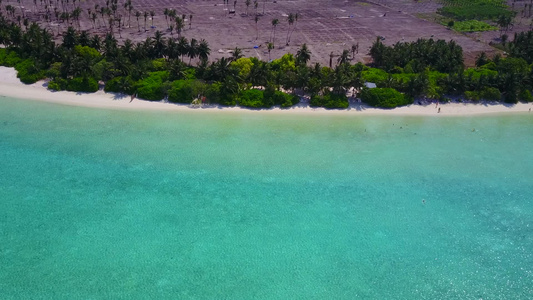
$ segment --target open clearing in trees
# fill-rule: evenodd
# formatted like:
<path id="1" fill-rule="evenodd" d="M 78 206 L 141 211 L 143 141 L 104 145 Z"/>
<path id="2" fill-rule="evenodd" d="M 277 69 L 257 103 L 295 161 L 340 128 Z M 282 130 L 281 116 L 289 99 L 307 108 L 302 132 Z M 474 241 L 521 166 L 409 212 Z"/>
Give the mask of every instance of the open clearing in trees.
<path id="1" fill-rule="evenodd" d="M 441 6 L 438 1 L 390 0 L 361 1 L 299 0 L 288 1 L 284 0 L 258 0 L 257 10 L 252 0 L 248 9 L 245 0 L 236 0 L 234 15 L 230 12 L 234 7 L 234 0 L 225 5 L 223 0 L 133 0 L 130 21 L 128 12 L 124 7 L 125 0 L 119 0 L 117 14 L 121 15 L 124 26 L 119 35 L 118 26 L 113 30 L 119 42 L 128 39 L 138 41 L 154 35 L 157 30 L 163 32 L 165 37 L 172 37 L 164 14 L 164 9 L 175 9 L 178 16 L 185 15 L 185 26 L 181 34 L 187 38 L 206 39 L 211 47 L 211 58 L 227 57 L 231 55 L 230 51 L 236 47 L 241 48 L 246 56 L 254 56 L 264 60 L 268 59 L 267 45 L 272 33 L 272 19 L 279 18 L 279 24 L 275 30 L 275 48 L 271 53 L 272 60 L 288 52 L 295 53 L 303 43 L 307 43 L 312 53 L 311 61 L 329 65 L 330 52 L 337 56 L 345 49 L 350 49 L 353 44 L 359 44 L 359 50 L 353 61 L 369 62 L 368 50 L 378 35 L 384 37 L 384 44 L 393 44 L 399 41 L 413 41 L 419 38 L 429 38 L 454 40 L 463 47 L 466 63 L 471 64 L 475 56 L 482 51 L 493 54 L 496 50 L 487 44 L 497 33 L 487 34 L 485 39 L 482 34 L 466 36 L 448 29 L 441 25 L 416 17 L 422 14 L 431 15 Z M 66 21 L 57 21 L 52 10 L 49 22 L 45 21 L 46 13 L 43 2 L 28 0 L 20 2 L 3 0 L 3 12 L 8 4 L 18 8 L 22 6 L 26 17 L 31 21 L 36 21 L 57 34 L 68 26 Z M 79 24 L 76 20 L 72 22 L 75 28 L 104 35 L 108 30 L 103 24 L 108 21 L 99 12 L 94 25 L 87 10 L 95 11 L 95 5 L 105 8 L 106 2 L 102 0 L 94 1 L 70 1 L 69 7 L 73 10 L 77 5 L 82 8 Z M 288 13 L 298 13 L 298 20 L 290 27 L 294 30 L 288 46 L 286 42 L 289 25 L 287 18 Z M 151 11 L 155 12 L 152 27 L 152 17 L 148 15 L 145 28 L 142 14 L 138 23 L 135 14 L 136 10 L 142 13 Z M 255 16 L 257 11 L 258 19 L 256 27 Z M 178 38 L 175 30 L 172 36 Z M 194 16 L 191 24 L 190 15 Z"/>

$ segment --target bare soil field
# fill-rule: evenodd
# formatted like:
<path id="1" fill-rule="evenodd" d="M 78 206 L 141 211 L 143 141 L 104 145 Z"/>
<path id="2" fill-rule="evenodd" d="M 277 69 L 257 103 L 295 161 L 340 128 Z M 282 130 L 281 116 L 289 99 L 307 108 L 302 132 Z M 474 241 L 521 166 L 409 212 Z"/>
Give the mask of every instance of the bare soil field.
<path id="1" fill-rule="evenodd" d="M 267 61 L 269 55 L 267 46 L 273 31 L 272 20 L 277 18 L 280 22 L 275 31 L 275 47 L 270 54 L 272 59 L 278 58 L 287 52 L 295 53 L 303 43 L 307 43 L 312 53 L 311 62 L 319 62 L 325 65 L 329 64 L 330 54 L 338 55 L 345 49 L 350 49 L 353 44 L 359 44 L 359 51 L 354 61 L 369 62 L 368 50 L 378 36 L 384 37 L 384 43 L 390 45 L 400 41 L 413 41 L 419 38 L 429 38 L 454 40 L 463 47 L 467 64 L 471 64 L 474 57 L 481 51 L 492 53 L 497 51 L 487 44 L 498 32 L 485 33 L 480 35 L 468 36 L 454 32 L 439 24 L 418 18 L 417 14 L 433 13 L 441 6 L 437 1 L 429 0 L 382 0 L 368 1 L 346 0 L 331 1 L 325 0 L 258 0 L 257 13 L 259 17 L 256 28 L 255 17 L 256 12 L 253 1 L 247 10 L 244 0 L 237 0 L 235 4 L 235 14 L 230 14 L 234 6 L 234 0 L 225 5 L 223 0 L 132 0 L 133 9 L 130 19 L 124 5 L 125 0 L 118 0 L 118 14 L 122 15 L 125 26 L 120 32 L 115 28 L 115 35 L 120 42 L 128 39 L 139 41 L 153 35 L 159 29 L 165 36 L 177 38 L 176 31 L 171 35 L 163 11 L 167 9 L 175 9 L 178 15 L 186 15 L 185 26 L 182 35 L 188 38 L 204 39 L 210 44 L 212 59 L 231 55 L 230 51 L 236 47 L 241 48 L 246 56 L 254 56 Z M 26 0 L 20 3 L 15 0 L 3 0 L 2 7 L 4 13 L 6 5 L 16 6 L 19 16 L 23 10 L 26 17 L 31 21 L 35 21 L 57 33 L 69 26 L 66 21 L 57 20 L 52 11 L 49 23 L 45 18 L 46 13 L 43 2 Z M 75 28 L 103 35 L 108 31 L 107 20 L 99 14 L 95 23 L 89 18 L 88 9 L 95 11 L 95 4 L 105 8 L 106 2 L 102 0 L 92 1 L 69 3 L 72 10 L 79 5 L 82 9 L 79 22 L 73 22 Z M 298 13 L 299 17 L 293 26 L 294 30 L 290 43 L 285 44 L 289 25 L 286 18 L 289 13 Z M 138 20 L 134 15 L 135 11 L 146 12 L 155 11 L 154 19 L 148 16 L 145 29 L 143 15 Z"/>

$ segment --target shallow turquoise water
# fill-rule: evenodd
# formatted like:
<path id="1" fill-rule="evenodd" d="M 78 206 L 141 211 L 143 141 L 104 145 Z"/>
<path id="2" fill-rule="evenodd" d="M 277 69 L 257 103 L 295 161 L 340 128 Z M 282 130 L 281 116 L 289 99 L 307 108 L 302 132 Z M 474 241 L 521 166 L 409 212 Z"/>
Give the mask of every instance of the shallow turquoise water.
<path id="1" fill-rule="evenodd" d="M 533 115 L 519 115 L 451 118 L 352 116 L 308 116 L 267 114 L 133 112 L 82 108 L 0 98 L 0 299 L 533 299 Z"/>

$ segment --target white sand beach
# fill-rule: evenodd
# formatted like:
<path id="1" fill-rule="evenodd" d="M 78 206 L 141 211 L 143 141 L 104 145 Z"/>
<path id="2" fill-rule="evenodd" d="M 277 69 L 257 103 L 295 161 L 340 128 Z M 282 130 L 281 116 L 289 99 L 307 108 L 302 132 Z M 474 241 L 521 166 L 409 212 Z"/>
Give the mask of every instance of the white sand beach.
<path id="1" fill-rule="evenodd" d="M 265 113 L 344 114 L 364 115 L 362 114 L 391 115 L 449 116 L 466 115 L 512 113 L 530 112 L 533 107 L 533 103 L 520 103 L 512 105 L 496 104 L 488 102 L 474 103 L 462 103 L 456 102 L 439 104 L 437 108 L 435 104 L 421 105 L 410 105 L 393 109 L 382 109 L 370 107 L 359 103 L 351 103 L 349 109 L 339 110 L 330 110 L 322 108 L 312 108 L 304 103 L 288 109 L 275 108 L 258 110 L 236 107 L 223 107 L 215 106 L 193 107 L 188 105 L 148 101 L 136 99 L 130 102 L 130 96 L 105 92 L 101 90 L 91 94 L 62 91 L 58 92 L 51 91 L 46 88 L 46 82 L 42 81 L 29 85 L 24 84 L 17 78 L 15 69 L 0 66 L 0 96 L 49 102 L 68 105 L 114 109 L 137 110 L 156 110 L 202 112 L 226 112 Z"/>

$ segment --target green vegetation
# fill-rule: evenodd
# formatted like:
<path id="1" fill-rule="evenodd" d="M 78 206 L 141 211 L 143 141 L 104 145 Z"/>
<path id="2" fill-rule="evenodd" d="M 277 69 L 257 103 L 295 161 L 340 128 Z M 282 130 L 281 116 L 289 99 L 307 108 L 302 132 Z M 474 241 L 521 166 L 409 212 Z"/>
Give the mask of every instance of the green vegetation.
<path id="1" fill-rule="evenodd" d="M 155 72 L 150 72 L 147 77 L 138 81 L 135 85 L 135 89 L 139 98 L 152 101 L 157 101 L 162 100 L 165 96 L 166 91 L 166 87 L 165 83 L 168 79 L 169 75 L 168 71 L 157 71 Z"/>
<path id="2" fill-rule="evenodd" d="M 324 95 L 316 95 L 311 98 L 310 105 L 313 107 L 323 107 L 331 109 L 339 109 L 348 108 L 349 105 L 347 97 L 344 95 L 335 94 L 331 93 L 327 93 Z"/>
<path id="3" fill-rule="evenodd" d="M 386 108 L 392 108 L 405 105 L 412 103 L 408 98 L 394 89 L 390 88 L 374 88 L 372 89 L 364 88 L 361 94 L 361 100 L 370 105 L 375 107 Z"/>
<path id="4" fill-rule="evenodd" d="M 512 16 L 513 12 L 509 10 L 505 0 L 443 0 L 445 6 L 438 10 L 441 15 L 452 18 L 459 21 L 472 20 L 494 20 L 501 16 Z"/>
<path id="5" fill-rule="evenodd" d="M 504 48 L 511 56 L 521 58 L 525 60 L 529 64 L 533 63 L 533 31 L 529 31 L 527 32 L 523 32 L 515 34 L 513 41 L 505 44 Z"/>
<path id="6" fill-rule="evenodd" d="M 111 33 L 102 38 L 69 28 L 63 35 L 62 42 L 56 44 L 48 31 L 31 24 L 24 30 L 0 14 L 0 42 L 7 48 L 0 48 L 0 65 L 16 67 L 20 81 L 31 83 L 48 76 L 49 80 L 48 88 L 52 90 L 65 90 L 81 92 L 96 92 L 99 88 L 99 82 L 103 82 L 105 92 L 136 94 L 138 98 L 153 101 L 166 100 L 177 103 L 204 103 L 231 106 L 237 105 L 259 109 L 275 106 L 288 107 L 298 104 L 301 96 L 309 96 L 311 106 L 332 109 L 343 109 L 349 106 L 347 94 L 358 94 L 364 102 L 377 107 L 390 108 L 409 104 L 418 98 L 438 99 L 442 102 L 452 95 L 474 100 L 505 101 L 511 103 L 519 101 L 532 101 L 533 73 L 531 65 L 533 58 L 533 32 L 517 34 L 514 41 L 501 44 L 511 54 L 506 59 L 498 56 L 491 59 L 482 53 L 476 60 L 476 68 L 464 69 L 462 48 L 454 42 L 431 39 L 385 46 L 378 38 L 369 50 L 374 63 L 370 67 L 359 63 L 351 65 L 348 50 L 344 51 L 333 68 L 315 64 L 311 66 L 307 64 L 311 56 L 305 44 L 294 55 L 289 53 L 269 63 L 255 58 L 222 58 L 211 62 L 207 60 L 210 49 L 205 41 L 188 40 L 183 37 L 166 39 L 159 31 L 145 41 L 136 44 L 129 40 L 120 45 Z M 364 88 L 367 81 L 378 85 L 375 89 Z"/>
<path id="7" fill-rule="evenodd" d="M 255 89 L 251 89 L 243 92 L 241 94 L 239 98 L 239 103 L 241 106 L 253 108 L 259 108 L 264 107 L 264 101 L 263 103 L 264 95 L 263 91 Z"/>
<path id="8" fill-rule="evenodd" d="M 378 38 L 371 48 L 370 53 L 376 66 L 390 72 L 397 67 L 403 68 L 406 73 L 418 73 L 423 71 L 428 67 L 440 72 L 447 73 L 463 69 L 463 55 L 462 48 L 453 41 L 447 42 L 443 40 L 436 40 L 430 39 L 428 40 L 420 39 L 412 43 L 397 43 L 393 46 L 385 46 Z"/>
<path id="9" fill-rule="evenodd" d="M 454 30 L 460 32 L 472 32 L 491 31 L 498 30 L 498 28 L 487 23 L 482 21 L 474 20 L 470 20 L 466 21 L 455 21 L 457 22 L 451 21 L 446 23 L 442 23 L 442 25 L 445 25 L 452 28 Z"/>
<path id="10" fill-rule="evenodd" d="M 17 71 L 17 76 L 23 83 L 27 84 L 31 84 L 43 79 L 47 77 L 44 70 L 40 70 L 36 63 L 33 59 L 28 59 L 21 61 L 14 66 Z"/>
<path id="11" fill-rule="evenodd" d="M 94 78 L 86 77 L 74 77 L 76 78 L 69 79 L 57 78 L 49 82 L 48 87 L 49 89 L 57 91 L 65 90 L 68 91 L 80 92 L 93 93 L 98 91 L 98 82 Z"/>

